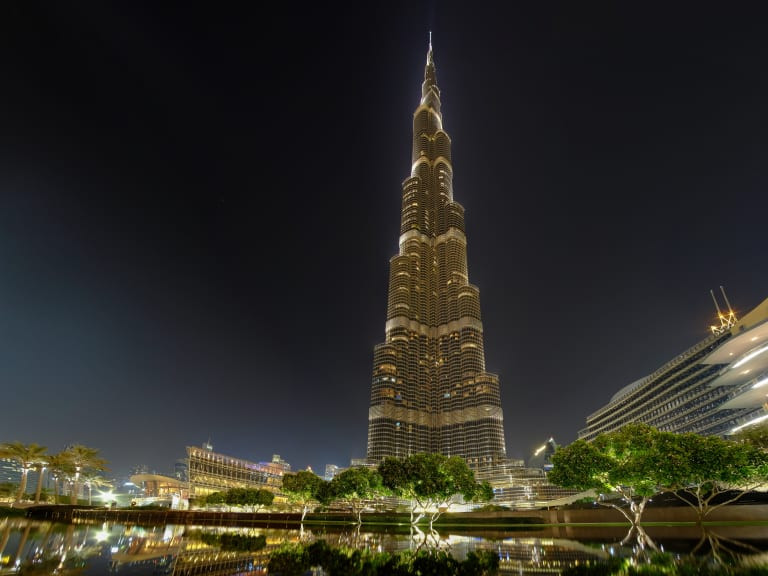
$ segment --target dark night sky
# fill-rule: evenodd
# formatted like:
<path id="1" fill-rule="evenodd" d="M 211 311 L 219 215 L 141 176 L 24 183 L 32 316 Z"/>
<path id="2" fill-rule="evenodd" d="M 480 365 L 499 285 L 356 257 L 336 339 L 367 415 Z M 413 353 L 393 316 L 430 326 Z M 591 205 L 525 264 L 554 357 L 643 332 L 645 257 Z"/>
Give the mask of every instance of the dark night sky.
<path id="1" fill-rule="evenodd" d="M 470 281 L 480 287 L 488 370 L 500 374 L 508 456 L 523 458 L 551 435 L 560 443 L 573 442 L 588 416 L 618 390 L 704 338 L 716 312 L 709 291 L 722 285 L 738 314 L 748 311 L 768 296 L 765 225 L 768 208 L 768 46 L 761 4 L 642 2 L 409 2 L 341 4 L 147 2 L 2 2 L 0 26 L 0 441 L 37 442 L 54 453 L 75 442 L 98 448 L 118 476 L 140 463 L 166 473 L 187 447 L 210 439 L 219 452 L 261 462 L 278 453 L 299 470 L 365 456 L 373 345 L 384 339 L 388 262 L 398 249 L 401 183 L 410 173 L 411 116 L 419 101 L 429 30 L 433 39 L 445 126 L 453 141 L 455 199 L 466 207 Z"/>

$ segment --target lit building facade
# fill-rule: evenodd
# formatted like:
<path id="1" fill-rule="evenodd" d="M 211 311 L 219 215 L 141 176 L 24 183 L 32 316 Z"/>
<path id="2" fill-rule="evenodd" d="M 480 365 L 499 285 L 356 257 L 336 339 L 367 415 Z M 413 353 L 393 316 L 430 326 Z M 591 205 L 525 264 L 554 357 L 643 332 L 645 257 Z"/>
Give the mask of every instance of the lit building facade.
<path id="1" fill-rule="evenodd" d="M 335 476 L 344 470 L 338 466 L 334 464 L 326 464 L 325 469 L 324 480 L 328 481 L 332 480 Z"/>
<path id="2" fill-rule="evenodd" d="M 414 112 L 411 174 L 402 185 L 402 207 L 398 254 L 390 260 L 390 268 L 385 340 L 374 347 L 367 450 L 367 462 L 377 463 L 387 456 L 404 457 L 421 451 L 463 457 L 474 470 L 506 461 L 505 441 L 498 375 L 486 372 L 479 292 L 477 287 L 469 283 L 464 215 L 464 208 L 453 199 L 453 170 L 450 138 L 443 128 L 440 97 L 432 48 L 430 41 L 419 105 Z"/>
<path id="3" fill-rule="evenodd" d="M 12 490 L 14 498 L 17 493 L 18 487 L 20 485 L 22 476 L 22 468 L 19 462 L 11 458 L 0 458 L 0 484 L 14 485 L 16 487 Z M 36 493 L 38 484 L 40 480 L 40 472 L 36 469 L 32 468 L 27 471 L 27 477 L 25 491 L 27 497 L 33 498 Z M 45 479 L 47 474 L 44 469 L 43 476 L 43 488 L 46 488 Z"/>
<path id="4" fill-rule="evenodd" d="M 187 447 L 188 478 L 190 499 L 200 498 L 215 492 L 222 492 L 234 488 L 266 489 L 278 494 L 282 485 L 282 478 L 285 472 L 290 470 L 290 465 L 277 456 L 277 461 L 257 463 L 214 452 L 209 444 L 201 448 L 197 447 Z"/>
<path id="5" fill-rule="evenodd" d="M 587 427 L 579 432 L 579 437 L 592 441 L 597 435 L 619 429 L 629 422 L 642 422 L 664 431 L 679 433 L 689 432 L 726 437 L 744 426 L 767 419 L 766 402 L 768 398 L 768 298 L 742 318 L 738 320 L 731 309 L 727 315 L 720 313 L 721 326 L 712 328 L 712 335 L 667 362 L 651 374 L 619 390 L 606 405 L 587 417 Z"/>
<path id="6" fill-rule="evenodd" d="M 141 488 L 141 496 L 136 496 L 131 499 L 131 504 L 135 506 L 148 505 L 146 504 L 165 505 L 173 509 L 186 508 L 188 499 L 188 484 L 186 481 L 164 475 L 152 474 L 137 474 L 130 477 L 130 483 Z"/>

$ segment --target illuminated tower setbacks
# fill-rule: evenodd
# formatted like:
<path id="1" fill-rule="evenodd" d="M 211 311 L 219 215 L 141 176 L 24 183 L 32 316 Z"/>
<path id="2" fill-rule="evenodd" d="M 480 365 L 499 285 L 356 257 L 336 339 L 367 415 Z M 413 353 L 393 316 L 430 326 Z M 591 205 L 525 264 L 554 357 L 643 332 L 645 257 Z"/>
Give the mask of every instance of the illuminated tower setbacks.
<path id="1" fill-rule="evenodd" d="M 439 453 L 449 456 L 462 456 L 474 470 L 506 460 L 499 377 L 486 371 L 478 287 L 469 283 L 463 206 L 453 200 L 451 141 L 443 126 L 432 46 L 430 40 L 420 103 L 413 114 L 413 141 L 411 174 L 402 185 L 402 211 L 398 254 L 391 259 L 385 341 L 375 346 L 369 415 L 367 459 L 376 463 L 388 456 L 403 457 L 420 452 Z"/>

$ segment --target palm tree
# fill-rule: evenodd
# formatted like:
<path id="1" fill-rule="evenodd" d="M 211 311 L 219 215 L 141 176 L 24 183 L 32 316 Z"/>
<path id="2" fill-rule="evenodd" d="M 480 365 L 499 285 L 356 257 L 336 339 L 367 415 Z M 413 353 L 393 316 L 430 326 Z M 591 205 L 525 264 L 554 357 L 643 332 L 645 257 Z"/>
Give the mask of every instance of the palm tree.
<path id="1" fill-rule="evenodd" d="M 94 487 L 98 488 L 100 487 L 111 486 L 110 482 L 102 476 L 91 472 L 87 472 L 82 475 L 83 483 L 88 489 L 88 504 L 91 505 L 92 503 L 92 490 Z"/>
<path id="2" fill-rule="evenodd" d="M 21 501 L 26 491 L 27 478 L 29 470 L 42 461 L 45 461 L 47 448 L 34 443 L 27 445 L 17 441 L 15 442 L 0 444 L 0 457 L 13 459 L 21 466 L 21 477 L 16 502 Z"/>
<path id="3" fill-rule="evenodd" d="M 104 471 L 106 470 L 106 461 L 102 458 L 98 456 L 99 450 L 78 444 L 68 446 L 62 454 L 74 470 L 73 482 L 73 486 L 70 498 L 70 504 L 76 504 L 80 486 L 81 475 Z"/>
<path id="4" fill-rule="evenodd" d="M 50 477 L 54 479 L 54 503 L 59 504 L 59 499 L 61 482 L 74 476 L 74 468 L 66 454 L 64 452 L 49 456 L 48 463 Z"/>
<path id="5" fill-rule="evenodd" d="M 33 466 L 33 468 L 38 471 L 38 478 L 37 485 L 34 502 L 39 504 L 42 491 L 44 473 L 48 466 L 49 455 L 37 462 Z"/>

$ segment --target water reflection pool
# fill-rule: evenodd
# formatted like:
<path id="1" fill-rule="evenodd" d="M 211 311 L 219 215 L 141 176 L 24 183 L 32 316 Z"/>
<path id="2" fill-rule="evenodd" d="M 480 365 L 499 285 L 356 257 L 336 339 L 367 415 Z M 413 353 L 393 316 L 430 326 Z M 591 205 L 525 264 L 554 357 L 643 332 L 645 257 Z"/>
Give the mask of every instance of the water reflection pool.
<path id="1" fill-rule="evenodd" d="M 458 559 L 464 559 L 469 551 L 492 550 L 500 559 L 500 574 L 559 574 L 567 567 L 613 557 L 641 557 L 653 548 L 682 557 L 689 555 L 719 557 L 728 564 L 745 560 L 768 567 L 768 526 L 712 526 L 704 529 L 691 526 L 662 526 L 646 528 L 647 535 L 630 534 L 622 527 L 575 527 L 559 526 L 523 531 L 433 532 L 412 531 L 408 526 L 392 527 L 305 525 L 303 529 L 256 527 L 244 528 L 178 525 L 141 526 L 118 524 L 69 524 L 8 518 L 0 520 L 0 574 L 78 574 L 94 576 L 113 573 L 128 576 L 167 574 L 265 575 L 269 554 L 286 543 L 309 543 L 324 538 L 331 546 L 347 546 L 374 551 L 398 552 L 428 548 L 445 550 Z M 222 539 L 227 542 L 262 543 L 257 552 L 222 549 Z"/>

